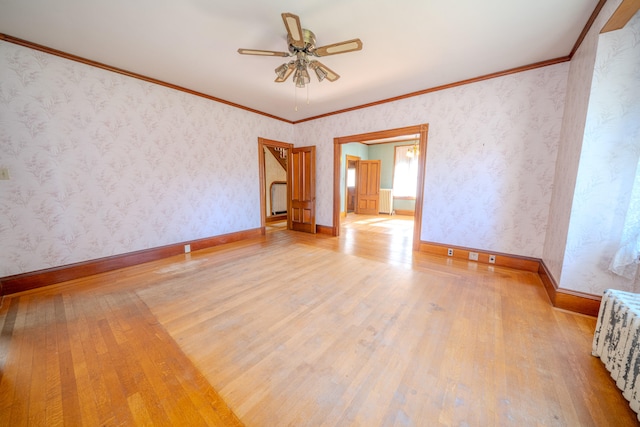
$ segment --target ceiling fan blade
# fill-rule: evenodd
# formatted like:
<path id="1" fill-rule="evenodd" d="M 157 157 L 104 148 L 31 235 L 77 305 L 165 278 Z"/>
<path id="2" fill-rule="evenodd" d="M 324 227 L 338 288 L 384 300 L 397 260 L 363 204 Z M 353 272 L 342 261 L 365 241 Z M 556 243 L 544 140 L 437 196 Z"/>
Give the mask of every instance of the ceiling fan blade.
<path id="1" fill-rule="evenodd" d="M 282 17 L 289 37 L 290 43 L 294 46 L 298 48 L 303 48 L 305 44 L 304 41 L 303 33 L 299 18 L 297 15 L 290 13 L 282 13 Z"/>
<path id="2" fill-rule="evenodd" d="M 286 52 L 270 51 L 266 50 L 248 49 L 244 49 L 240 48 L 242 49 L 238 49 L 238 53 L 246 55 L 270 56 L 275 56 L 286 57 L 290 56 L 290 54 Z"/>
<path id="3" fill-rule="evenodd" d="M 360 39 L 354 39 L 346 41 L 325 46 L 320 47 L 314 50 L 313 54 L 320 57 L 325 56 L 344 53 L 361 50 L 363 45 Z"/>
<path id="4" fill-rule="evenodd" d="M 315 71 L 318 78 L 321 82 L 324 79 L 333 82 L 340 78 L 338 74 L 334 72 L 323 64 L 318 61 L 310 61 L 310 67 Z M 319 72 L 316 70 L 322 70 Z"/>
<path id="5" fill-rule="evenodd" d="M 287 80 L 287 79 L 295 69 L 295 65 L 293 61 L 291 63 L 285 64 L 282 65 L 275 70 L 277 77 L 274 82 L 283 82 Z"/>

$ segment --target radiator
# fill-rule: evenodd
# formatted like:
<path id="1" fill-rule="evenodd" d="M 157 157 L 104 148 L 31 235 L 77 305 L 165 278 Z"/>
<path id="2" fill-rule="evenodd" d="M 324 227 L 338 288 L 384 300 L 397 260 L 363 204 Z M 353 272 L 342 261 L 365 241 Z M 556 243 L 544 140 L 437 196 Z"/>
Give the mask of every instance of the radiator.
<path id="1" fill-rule="evenodd" d="M 390 215 L 393 214 L 393 198 L 391 189 L 380 189 L 379 198 L 379 213 L 386 213 Z"/>
<path id="2" fill-rule="evenodd" d="M 273 215 L 287 212 L 287 187 L 286 183 L 278 183 L 274 182 L 271 186 L 271 214 Z"/>
<path id="3" fill-rule="evenodd" d="M 640 335 L 640 294 L 609 289 L 604 292 L 600 305 L 592 346 L 592 355 L 599 357 L 611 375 L 616 384 L 622 391 L 623 396 L 630 402 L 630 406 L 637 414 L 638 421 L 640 418 L 640 347 L 637 340 Z"/>

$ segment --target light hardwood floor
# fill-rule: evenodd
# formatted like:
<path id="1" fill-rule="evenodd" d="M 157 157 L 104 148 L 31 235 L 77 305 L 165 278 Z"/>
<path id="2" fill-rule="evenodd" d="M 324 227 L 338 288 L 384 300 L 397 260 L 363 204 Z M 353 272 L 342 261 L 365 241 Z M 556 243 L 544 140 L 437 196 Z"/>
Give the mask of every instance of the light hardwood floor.
<path id="1" fill-rule="evenodd" d="M 4 298 L 0 313 L 0 425 L 245 425 L 249 426 L 322 425 L 480 426 L 503 425 L 615 426 L 636 425 L 636 418 L 598 358 L 589 355 L 595 319 L 552 309 L 539 278 L 531 273 L 411 252 L 412 223 L 400 216 L 348 216 L 339 238 L 290 232 L 271 225 L 266 237 L 234 243 Z"/>

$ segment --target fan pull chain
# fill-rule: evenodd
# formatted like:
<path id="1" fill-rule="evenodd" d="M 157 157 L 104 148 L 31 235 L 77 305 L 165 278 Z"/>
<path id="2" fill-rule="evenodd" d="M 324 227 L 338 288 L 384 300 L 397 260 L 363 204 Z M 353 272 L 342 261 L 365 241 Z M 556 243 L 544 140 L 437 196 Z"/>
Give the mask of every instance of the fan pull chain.
<path id="1" fill-rule="evenodd" d="M 294 98 L 295 102 L 294 107 L 294 111 L 298 111 L 297 96 L 297 86 L 294 85 Z M 307 105 L 310 104 L 309 89 L 309 84 L 306 84 L 306 103 Z"/>

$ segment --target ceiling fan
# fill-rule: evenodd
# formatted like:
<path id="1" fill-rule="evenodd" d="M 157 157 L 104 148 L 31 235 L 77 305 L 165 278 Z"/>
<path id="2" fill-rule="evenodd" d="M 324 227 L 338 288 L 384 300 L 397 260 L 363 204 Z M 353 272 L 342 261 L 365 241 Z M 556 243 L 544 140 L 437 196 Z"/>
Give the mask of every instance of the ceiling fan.
<path id="1" fill-rule="evenodd" d="M 315 46 L 316 42 L 314 33 L 301 27 L 300 20 L 297 15 L 290 13 L 281 13 L 288 36 L 288 52 L 284 52 L 250 49 L 238 49 L 238 53 L 249 55 L 291 57 L 295 56 L 295 59 L 281 65 L 275 69 L 276 77 L 275 82 L 284 82 L 293 72 L 293 80 L 297 88 L 304 88 L 310 81 L 309 68 L 313 70 L 320 82 L 326 79 L 332 82 L 337 80 L 340 76 L 318 61 L 309 57 L 321 57 L 361 50 L 363 44 L 359 38 L 319 47 Z"/>

